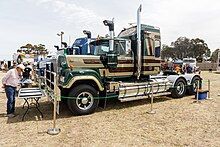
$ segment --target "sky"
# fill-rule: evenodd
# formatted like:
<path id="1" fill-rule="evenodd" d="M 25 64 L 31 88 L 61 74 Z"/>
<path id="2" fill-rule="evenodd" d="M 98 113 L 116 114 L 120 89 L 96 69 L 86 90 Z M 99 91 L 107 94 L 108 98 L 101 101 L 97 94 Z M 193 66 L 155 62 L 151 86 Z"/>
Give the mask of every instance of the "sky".
<path id="1" fill-rule="evenodd" d="M 84 30 L 91 30 L 93 38 L 94 37 L 107 35 L 109 29 L 103 25 L 102 21 L 106 19 L 110 19 L 114 18 L 116 35 L 124 28 L 129 26 L 129 23 L 136 23 L 136 12 L 140 4 L 142 4 L 141 23 L 159 27 L 161 31 L 162 44 L 166 44 L 169 45 L 179 37 L 187 37 L 191 39 L 198 37 L 205 40 L 209 48 L 213 51 L 218 48 L 220 48 L 220 18 L 220 0 L 0 0 L 0 60 L 5 59 L 7 60 L 12 59 L 12 54 L 23 45 L 28 43 L 35 44 L 44 44 L 48 50 L 55 51 L 54 45 L 60 45 L 60 37 L 56 34 L 64 31 L 64 41 L 71 45 L 77 37 L 86 37 L 82 32 Z"/>

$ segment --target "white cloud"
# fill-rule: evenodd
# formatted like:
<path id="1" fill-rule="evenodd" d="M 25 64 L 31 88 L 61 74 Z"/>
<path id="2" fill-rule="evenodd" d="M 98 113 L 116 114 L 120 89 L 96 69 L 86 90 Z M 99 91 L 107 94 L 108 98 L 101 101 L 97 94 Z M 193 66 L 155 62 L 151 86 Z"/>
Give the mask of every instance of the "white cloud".
<path id="1" fill-rule="evenodd" d="M 35 2 L 37 5 L 41 5 L 48 9 L 48 11 L 51 11 L 60 17 L 61 17 L 64 24 L 65 25 L 73 24 L 77 26 L 86 25 L 93 25 L 102 20 L 103 20 L 103 18 L 95 13 L 93 10 L 90 10 L 81 6 L 77 5 L 74 3 L 69 2 L 61 0 L 40 0 L 38 1 L 32 1 Z"/>
<path id="2" fill-rule="evenodd" d="M 76 39 L 76 38 L 84 36 L 82 32 L 84 29 L 89 30 L 92 32 L 92 36 L 95 37 L 101 34 L 101 35 L 106 34 L 102 32 L 107 32 L 107 28 L 101 22 L 105 19 L 101 15 L 96 13 L 94 10 L 90 9 L 84 7 L 84 5 L 78 5 L 72 1 L 58 0 L 39 0 L 37 1 L 31 0 L 28 1 L 31 2 L 37 5 L 37 6 L 45 9 L 50 13 L 56 16 L 56 21 L 60 21 L 53 25 L 57 26 L 57 31 L 61 30 L 65 32 L 64 36 L 65 40 L 69 40 L 69 36 L 72 39 Z M 52 48 L 55 43 L 54 44 L 50 44 L 49 47 Z M 74 40 L 70 41 L 73 42 L 73 41 Z"/>

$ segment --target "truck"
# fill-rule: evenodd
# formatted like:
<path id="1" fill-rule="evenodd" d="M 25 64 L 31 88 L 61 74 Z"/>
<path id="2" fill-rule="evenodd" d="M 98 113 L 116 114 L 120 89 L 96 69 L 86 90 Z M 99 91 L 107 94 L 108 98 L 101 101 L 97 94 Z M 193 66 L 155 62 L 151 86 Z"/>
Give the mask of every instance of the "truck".
<path id="1" fill-rule="evenodd" d="M 89 45 L 91 41 L 97 40 L 95 38 L 91 38 L 91 32 L 87 30 L 83 30 L 83 32 L 86 36 L 87 34 L 87 37 L 77 38 L 74 42 L 72 46 L 72 48 L 74 51 L 74 53 L 80 55 L 93 54 L 94 50 L 95 49 L 90 47 L 92 46 Z"/>
<path id="2" fill-rule="evenodd" d="M 96 40 L 96 38 L 91 38 L 91 32 L 87 30 L 83 30 L 83 33 L 88 36 L 84 37 L 81 37 L 76 39 L 72 45 L 73 46 L 67 46 L 67 43 L 65 42 L 61 42 L 64 47 L 65 48 L 59 48 L 59 46 L 53 46 L 56 48 L 58 56 L 60 54 L 74 55 L 72 54 L 78 55 L 82 55 L 93 54 L 94 50 L 95 49 L 90 47 L 92 46 L 89 45 L 91 41 Z"/>
<path id="3" fill-rule="evenodd" d="M 198 72 L 199 70 L 199 66 L 198 68 L 196 58 L 190 58 L 192 57 L 188 58 L 190 57 L 186 58 L 183 58 L 183 66 L 184 68 L 187 64 L 192 67 L 192 68 L 194 72 Z"/>
<path id="4" fill-rule="evenodd" d="M 196 62 L 197 64 L 196 58 L 183 58 L 183 66 L 187 64 L 188 64 L 192 67 L 194 67 L 192 68 L 196 67 Z"/>
<path id="5" fill-rule="evenodd" d="M 141 5 L 137 12 L 137 25 L 124 29 L 120 32 L 118 36 L 114 36 L 114 22 L 110 20 L 103 20 L 104 25 L 108 27 L 110 34 L 109 36 L 103 37 L 90 42 L 90 46 L 94 48 L 94 52 L 92 54 L 78 55 L 71 55 L 63 54 L 58 56 L 57 59 L 52 62 L 47 64 L 46 71 L 46 78 L 47 92 L 49 97 L 61 101 L 66 100 L 69 110 L 75 115 L 84 115 L 93 113 L 100 104 L 105 104 L 108 98 L 117 99 L 123 102 L 126 101 L 136 100 L 150 97 L 152 94 L 156 96 L 169 95 L 174 98 L 181 98 L 188 94 L 194 94 L 201 78 L 198 74 L 167 75 L 159 74 L 161 70 L 161 59 L 160 55 L 161 45 L 161 40 L 160 29 L 157 27 L 141 24 Z"/>

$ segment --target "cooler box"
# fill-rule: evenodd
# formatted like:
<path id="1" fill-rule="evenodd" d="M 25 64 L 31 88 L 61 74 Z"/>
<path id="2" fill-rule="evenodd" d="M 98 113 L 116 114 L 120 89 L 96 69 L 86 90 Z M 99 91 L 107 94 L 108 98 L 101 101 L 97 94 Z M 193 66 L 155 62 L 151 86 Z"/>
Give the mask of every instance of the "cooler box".
<path id="1" fill-rule="evenodd" d="M 203 100 L 207 98 L 207 93 L 210 91 L 206 90 L 204 91 L 199 91 L 198 93 L 198 100 Z M 197 99 L 196 95 L 197 97 L 197 94 L 195 94 L 195 99 L 196 97 Z"/>

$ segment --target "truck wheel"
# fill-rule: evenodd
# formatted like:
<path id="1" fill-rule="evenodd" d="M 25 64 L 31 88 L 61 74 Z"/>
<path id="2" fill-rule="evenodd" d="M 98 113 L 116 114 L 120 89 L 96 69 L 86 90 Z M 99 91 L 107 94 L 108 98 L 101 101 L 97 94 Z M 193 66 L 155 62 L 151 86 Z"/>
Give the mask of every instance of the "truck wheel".
<path id="1" fill-rule="evenodd" d="M 190 95 L 192 95 L 196 93 L 196 90 L 198 86 L 198 81 L 200 81 L 200 78 L 196 76 L 196 77 L 193 78 L 191 82 L 191 85 L 189 86 L 188 93 Z"/>
<path id="2" fill-rule="evenodd" d="M 98 93 L 96 89 L 89 85 L 80 85 L 72 89 L 70 93 L 69 92 L 69 97 L 70 97 L 67 101 L 68 106 L 71 112 L 76 115 L 83 115 L 90 114 L 94 112 L 98 105 L 99 100 L 97 99 L 98 95 Z"/>
<path id="3" fill-rule="evenodd" d="M 186 83 L 184 79 L 181 78 L 179 79 L 175 82 L 174 87 L 171 92 L 171 96 L 174 98 L 181 98 L 185 95 L 186 91 Z"/>

